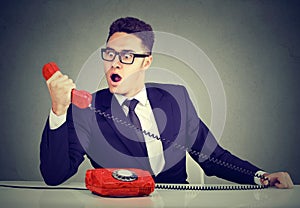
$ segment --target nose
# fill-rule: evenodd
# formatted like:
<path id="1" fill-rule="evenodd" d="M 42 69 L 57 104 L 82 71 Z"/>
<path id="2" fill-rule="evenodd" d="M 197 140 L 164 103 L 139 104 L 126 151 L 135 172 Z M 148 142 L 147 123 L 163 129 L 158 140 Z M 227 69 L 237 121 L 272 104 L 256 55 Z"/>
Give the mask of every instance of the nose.
<path id="1" fill-rule="evenodd" d="M 122 63 L 120 62 L 120 58 L 119 55 L 116 55 L 115 59 L 112 61 L 112 68 L 115 68 L 120 69 L 122 65 Z"/>

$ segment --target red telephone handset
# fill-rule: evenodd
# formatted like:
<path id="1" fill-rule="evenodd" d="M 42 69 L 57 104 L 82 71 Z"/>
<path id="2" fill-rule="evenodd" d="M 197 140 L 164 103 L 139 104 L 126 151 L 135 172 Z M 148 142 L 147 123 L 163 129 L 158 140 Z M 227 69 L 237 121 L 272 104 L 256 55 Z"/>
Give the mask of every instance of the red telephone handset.
<path id="1" fill-rule="evenodd" d="M 71 102 L 78 107 L 83 109 L 88 107 L 91 105 L 92 99 L 92 95 L 88 92 L 83 90 L 79 90 L 73 89 L 71 93 Z M 59 71 L 59 69 L 56 63 L 53 62 L 49 62 L 43 66 L 42 73 L 45 79 L 46 80 L 47 80 L 57 71 Z"/>
<path id="2" fill-rule="evenodd" d="M 134 168 L 123 169 L 113 168 L 103 169 L 105 168 L 100 168 L 96 169 L 91 169 L 86 171 L 85 183 L 87 188 L 93 193 L 98 195 L 105 196 L 121 197 L 144 196 L 148 195 L 153 192 L 155 187 L 155 183 L 151 175 L 148 171 L 143 170 Z"/>

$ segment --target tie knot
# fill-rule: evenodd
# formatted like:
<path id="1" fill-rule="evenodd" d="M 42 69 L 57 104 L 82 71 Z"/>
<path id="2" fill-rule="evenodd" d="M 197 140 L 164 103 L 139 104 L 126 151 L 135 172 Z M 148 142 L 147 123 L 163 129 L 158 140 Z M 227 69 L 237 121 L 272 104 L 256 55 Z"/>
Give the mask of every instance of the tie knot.
<path id="1" fill-rule="evenodd" d="M 134 111 L 136 106 L 139 102 L 138 100 L 134 99 L 130 100 L 126 100 L 124 103 L 124 105 L 126 105 L 129 109 L 129 111 Z"/>

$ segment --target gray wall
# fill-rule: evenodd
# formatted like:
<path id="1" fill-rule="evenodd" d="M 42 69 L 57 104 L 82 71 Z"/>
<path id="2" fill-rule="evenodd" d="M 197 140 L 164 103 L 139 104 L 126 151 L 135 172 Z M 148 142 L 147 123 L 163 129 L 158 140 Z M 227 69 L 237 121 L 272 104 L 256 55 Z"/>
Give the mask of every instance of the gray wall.
<path id="1" fill-rule="evenodd" d="M 227 101 L 227 120 L 220 144 L 242 158 L 249 160 L 268 171 L 279 171 L 284 170 L 289 171 L 296 183 L 300 183 L 299 153 L 298 149 L 300 136 L 299 119 L 300 94 L 299 90 L 300 72 L 300 28 L 299 1 L 232 1 L 106 1 L 68 1 L 0 1 L 0 44 L 1 48 L 0 63 L 1 82 L 0 159 L 0 180 L 42 180 L 39 170 L 39 146 L 41 133 L 51 105 L 47 89 L 41 74 L 42 65 L 53 60 L 71 77 L 75 80 L 82 66 L 92 52 L 104 43 L 110 23 L 115 19 L 122 16 L 136 16 L 150 23 L 156 31 L 164 31 L 184 37 L 193 42 L 205 52 L 215 65 L 223 82 Z M 210 119 L 210 105 L 204 90 L 194 89 L 204 93 L 196 95 L 201 118 L 209 125 Z M 71 180 L 83 180 L 85 169 L 91 167 L 86 161 L 81 167 L 78 174 Z M 206 178 L 207 183 L 225 182 L 212 178 Z M 156 66 L 166 64 L 162 61 L 156 61 Z M 192 82 L 192 75 L 184 80 Z"/>

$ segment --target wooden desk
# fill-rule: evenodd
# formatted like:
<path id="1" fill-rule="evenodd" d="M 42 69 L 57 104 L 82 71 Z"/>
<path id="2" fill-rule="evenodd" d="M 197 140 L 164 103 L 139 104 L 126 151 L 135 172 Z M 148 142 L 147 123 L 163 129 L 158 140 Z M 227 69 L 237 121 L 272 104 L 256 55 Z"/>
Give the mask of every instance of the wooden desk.
<path id="1" fill-rule="evenodd" d="M 262 190 L 224 191 L 193 191 L 171 190 L 155 190 L 150 196 L 144 197 L 120 198 L 114 198 L 102 197 L 92 194 L 89 190 L 41 189 L 11 188 L 5 187 L 0 187 L 0 208 L 26 207 L 31 208 L 39 207 L 40 208 L 60 208 L 58 207 L 66 208 L 71 207 L 73 208 L 82 207 L 130 207 L 202 207 L 282 207 L 286 208 L 293 207 L 300 208 L 300 186 L 296 185 L 293 189 L 281 189 L 271 188 Z M 0 181 L 0 184 L 30 186 L 35 186 L 46 187 L 43 182 L 22 182 L 20 181 L 16 182 Z M 85 188 L 84 183 L 72 183 L 58 187 L 70 187 Z"/>

